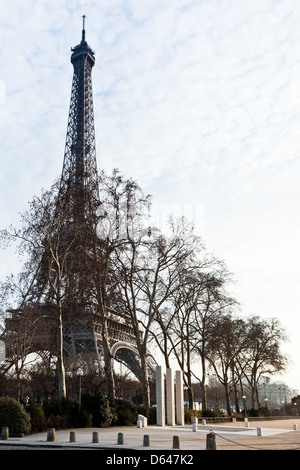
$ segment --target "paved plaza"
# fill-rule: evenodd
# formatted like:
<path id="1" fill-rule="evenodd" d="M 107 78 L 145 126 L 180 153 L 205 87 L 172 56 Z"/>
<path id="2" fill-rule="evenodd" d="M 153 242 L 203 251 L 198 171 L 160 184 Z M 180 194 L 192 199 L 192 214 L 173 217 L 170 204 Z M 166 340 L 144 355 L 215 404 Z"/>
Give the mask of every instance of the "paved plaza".
<path id="1" fill-rule="evenodd" d="M 212 431 L 215 435 L 217 450 L 300 450 L 300 418 L 284 420 L 250 422 L 247 428 L 244 422 L 205 425 L 199 424 L 196 432 L 192 430 L 192 425 L 180 426 L 151 426 L 140 428 L 134 426 L 126 427 L 96 428 L 89 428 L 55 431 L 55 442 L 47 442 L 47 432 L 32 434 L 20 438 L 10 437 L 8 441 L 0 441 L 0 448 L 19 450 L 19 448 L 31 450 L 37 447 L 45 449 L 72 449 L 116 450 L 114 451 L 130 449 L 149 451 L 162 450 L 173 450 L 173 442 L 174 436 L 178 436 L 181 450 L 191 451 L 206 450 L 206 443 L 207 435 Z M 123 433 L 124 443 L 118 444 L 118 433 Z M 149 436 L 149 446 L 144 446 L 144 435 Z M 75 433 L 76 442 L 70 442 L 70 432 Z M 93 443 L 93 435 L 97 431 L 99 443 Z"/>

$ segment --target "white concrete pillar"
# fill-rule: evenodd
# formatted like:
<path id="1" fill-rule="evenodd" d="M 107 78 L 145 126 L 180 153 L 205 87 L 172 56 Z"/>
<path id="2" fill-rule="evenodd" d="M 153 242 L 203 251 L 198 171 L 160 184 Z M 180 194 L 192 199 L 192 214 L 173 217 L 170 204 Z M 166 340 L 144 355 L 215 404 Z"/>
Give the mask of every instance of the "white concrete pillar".
<path id="1" fill-rule="evenodd" d="M 176 415 L 177 419 L 176 420 L 178 425 L 184 425 L 184 393 L 183 382 L 182 371 L 180 370 L 176 372 Z"/>
<path id="2" fill-rule="evenodd" d="M 156 415 L 157 425 L 160 426 L 165 426 L 165 397 L 164 376 L 162 368 L 162 366 L 157 366 L 156 369 Z"/>
<path id="3" fill-rule="evenodd" d="M 175 424 L 175 410 L 174 389 L 174 372 L 172 369 L 168 368 L 166 370 L 166 380 L 167 402 L 167 425 L 172 426 L 176 425 Z"/>

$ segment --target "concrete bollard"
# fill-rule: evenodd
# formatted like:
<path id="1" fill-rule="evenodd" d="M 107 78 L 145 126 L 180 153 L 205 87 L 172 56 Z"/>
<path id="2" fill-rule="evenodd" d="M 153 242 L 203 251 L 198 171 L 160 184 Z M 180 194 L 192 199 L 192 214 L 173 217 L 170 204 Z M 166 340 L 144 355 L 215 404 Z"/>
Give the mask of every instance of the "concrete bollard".
<path id="1" fill-rule="evenodd" d="M 124 436 L 122 432 L 120 432 L 118 433 L 117 444 L 119 445 L 123 445 L 124 443 Z"/>
<path id="2" fill-rule="evenodd" d="M 192 423 L 192 430 L 193 432 L 197 432 L 197 423 Z"/>
<path id="3" fill-rule="evenodd" d="M 257 436 L 262 436 L 263 435 L 262 430 L 261 426 L 260 428 L 259 426 L 257 429 Z"/>
<path id="4" fill-rule="evenodd" d="M 150 445 L 150 436 L 148 435 L 144 435 L 143 442 L 143 446 L 145 447 L 149 447 Z"/>
<path id="5" fill-rule="evenodd" d="M 215 434 L 211 431 L 210 432 L 206 437 L 206 450 L 216 450 L 216 438 Z"/>
<path id="6" fill-rule="evenodd" d="M 141 421 L 141 426 L 139 427 L 147 427 L 147 419 L 144 415 L 140 414 L 138 414 L 137 420 L 140 421 Z"/>
<path id="7" fill-rule="evenodd" d="M 195 416 L 191 416 L 191 424 L 195 423 L 198 424 L 198 418 Z"/>
<path id="8" fill-rule="evenodd" d="M 206 420 L 204 419 L 202 419 L 202 425 L 206 425 Z"/>
<path id="9" fill-rule="evenodd" d="M 248 428 L 249 428 L 249 422 L 247 421 L 245 421 L 245 427 Z"/>
<path id="10" fill-rule="evenodd" d="M 99 442 L 99 438 L 98 433 L 96 430 L 94 433 L 93 431 L 92 438 L 92 443 L 97 443 Z"/>
<path id="11" fill-rule="evenodd" d="M 47 441 L 50 442 L 51 442 L 55 441 L 55 429 L 53 428 L 48 428 L 47 437 Z"/>
<path id="12" fill-rule="evenodd" d="M 8 440 L 9 438 L 9 428 L 7 427 L 2 427 L 1 436 L 1 440 Z"/>
<path id="13" fill-rule="evenodd" d="M 173 436 L 173 449 L 180 449 L 180 443 L 179 436 Z"/>
<path id="14" fill-rule="evenodd" d="M 74 431 L 71 431 L 70 434 L 70 442 L 76 442 L 76 435 Z"/>
<path id="15" fill-rule="evenodd" d="M 298 430 L 298 425 L 297 424 L 293 424 L 293 430 Z"/>

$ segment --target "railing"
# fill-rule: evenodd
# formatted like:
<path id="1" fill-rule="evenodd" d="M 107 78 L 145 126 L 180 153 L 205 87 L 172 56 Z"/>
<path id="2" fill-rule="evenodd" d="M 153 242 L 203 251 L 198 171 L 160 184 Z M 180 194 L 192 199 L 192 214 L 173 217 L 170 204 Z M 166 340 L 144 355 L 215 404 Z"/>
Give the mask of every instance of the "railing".
<path id="1" fill-rule="evenodd" d="M 200 423 L 202 419 L 206 421 L 207 424 L 212 423 L 236 422 L 238 422 L 244 421 L 244 417 L 236 417 L 238 418 L 232 417 L 203 417 L 198 419 Z M 300 416 L 269 416 L 265 417 L 263 416 L 261 417 L 247 417 L 248 421 L 270 421 L 279 420 L 300 419 Z"/>
<path id="2" fill-rule="evenodd" d="M 201 420 L 205 420 L 207 424 L 212 423 L 232 422 L 233 418 L 229 417 L 205 417 L 205 416 L 201 418 L 198 418 L 198 422 L 201 422 Z"/>
<path id="3" fill-rule="evenodd" d="M 265 421 L 283 420 L 287 420 L 291 419 L 295 420 L 296 419 L 300 419 L 300 416 L 288 416 L 283 415 L 279 416 L 275 416 L 259 417 L 248 417 L 248 421 L 260 421 L 267 420 Z"/>

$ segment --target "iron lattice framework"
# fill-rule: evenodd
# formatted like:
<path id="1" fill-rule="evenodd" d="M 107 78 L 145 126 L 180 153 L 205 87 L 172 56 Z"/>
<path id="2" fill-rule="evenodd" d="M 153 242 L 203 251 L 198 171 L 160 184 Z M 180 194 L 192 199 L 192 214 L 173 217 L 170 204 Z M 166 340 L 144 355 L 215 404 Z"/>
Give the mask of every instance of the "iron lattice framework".
<path id="1" fill-rule="evenodd" d="M 95 63 L 94 53 L 87 43 L 85 37 L 84 18 L 83 20 L 82 41 L 72 49 L 71 61 L 74 69 L 64 159 L 56 207 L 56 218 L 63 218 L 60 246 L 62 250 L 72 238 L 72 251 L 68 256 L 68 278 L 64 281 L 66 304 L 63 314 L 63 345 L 65 353 L 77 365 L 85 361 L 96 361 L 100 367 L 103 362 L 103 314 L 105 316 L 111 353 L 115 359 L 126 364 L 138 378 L 142 377 L 136 346 L 136 339 L 129 317 L 107 307 L 105 314 L 94 299 L 88 298 L 85 281 L 88 262 L 87 258 L 92 255 L 100 257 L 104 247 L 100 239 L 95 250 L 96 214 L 100 204 L 95 141 L 92 82 L 92 69 Z M 48 318 L 55 308 L 49 294 L 45 296 L 47 279 L 44 273 L 50 268 L 46 253 L 41 261 L 31 292 L 31 309 L 36 308 L 40 316 L 41 310 Z M 56 341 L 56 323 L 47 321 L 47 328 L 38 330 L 35 334 L 32 350 L 51 350 L 55 355 Z M 8 330 L 16 330 L 24 312 L 24 303 L 21 310 L 13 311 L 12 318 L 7 321 Z M 95 223 L 90 224 L 91 219 Z"/>
<path id="2" fill-rule="evenodd" d="M 96 155 L 93 102 L 92 81 L 92 68 L 95 63 L 94 53 L 85 40 L 85 29 L 82 30 L 82 42 L 72 49 L 71 61 L 73 65 L 74 69 L 66 143 L 64 160 L 61 181 L 61 193 L 64 194 L 69 191 L 74 207 L 79 212 L 86 208 L 86 202 L 83 197 L 87 195 L 94 198 L 96 203 L 100 204 L 99 198 Z M 75 218 L 83 217 L 83 213 L 77 213 Z"/>
<path id="3" fill-rule="evenodd" d="M 76 297 L 77 303 L 69 302 L 70 311 L 65 314 L 64 323 L 64 347 L 67 353 L 75 359 L 83 355 L 96 357 L 100 364 L 102 357 L 102 336 L 103 318 L 98 305 L 85 297 L 80 301 L 84 288 L 80 288 L 81 279 L 84 275 L 85 258 L 88 253 L 95 252 L 92 248 L 96 227 L 94 223 L 91 241 L 88 231 L 86 221 L 97 220 L 95 216 L 100 204 L 96 154 L 92 82 L 92 69 L 95 63 L 94 53 L 87 43 L 85 37 L 85 28 L 83 22 L 82 38 L 81 43 L 72 49 L 71 62 L 74 68 L 67 133 L 64 158 L 59 195 L 59 211 L 66 204 L 72 209 L 65 212 L 69 218 L 68 225 L 69 230 L 73 226 L 80 235 L 80 249 L 74 249 L 71 273 L 72 279 L 76 278 L 76 287 L 69 281 L 70 296 Z M 136 339 L 127 317 L 114 312 L 113 314 L 106 311 L 109 341 L 114 355 L 124 361 L 133 370 L 135 374 L 139 376 L 139 366 L 135 350 Z M 96 253 L 101 257 L 101 240 Z"/>

